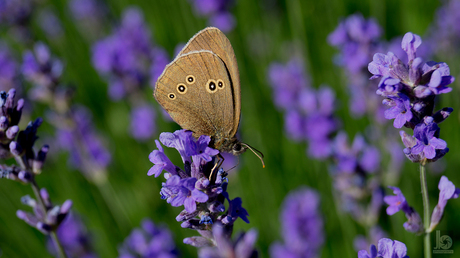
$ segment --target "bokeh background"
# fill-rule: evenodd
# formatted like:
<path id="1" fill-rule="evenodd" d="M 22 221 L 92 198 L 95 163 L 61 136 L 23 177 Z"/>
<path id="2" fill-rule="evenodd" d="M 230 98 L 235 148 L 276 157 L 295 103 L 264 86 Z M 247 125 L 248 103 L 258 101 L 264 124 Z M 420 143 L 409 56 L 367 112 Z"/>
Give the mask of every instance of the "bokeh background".
<path id="1" fill-rule="evenodd" d="M 242 115 L 238 136 L 264 153 L 266 168 L 262 168 L 259 159 L 249 152 L 240 156 L 238 166 L 230 172 L 228 193 L 233 197 L 241 197 L 250 217 L 250 225 L 239 220 L 235 225 L 235 232 L 256 228 L 259 234 L 256 245 L 262 257 L 270 257 L 270 244 L 282 240 L 282 221 L 280 217 L 282 202 L 288 193 L 302 186 L 317 190 L 321 199 L 319 212 L 323 218 L 325 239 L 319 257 L 358 257 L 353 243 L 357 235 L 367 235 L 371 227 L 342 208 L 343 203 L 331 172 L 334 168 L 335 159 L 316 159 L 307 153 L 308 141 L 291 136 L 285 129 L 285 110 L 274 104 L 274 88 L 284 85 L 274 85 L 270 79 L 270 68 L 275 62 L 283 65 L 293 60 L 302 64 L 300 72 L 312 89 L 327 84 L 336 94 L 334 115 L 341 121 L 337 128 L 347 133 L 350 142 L 358 134 L 364 135 L 368 142 L 396 137 L 400 152 L 392 153 L 405 158 L 398 171 L 390 171 L 389 166 L 393 158 L 382 145 L 376 147 L 381 153 L 378 169 L 383 175 L 390 174 L 392 179 L 379 181 L 389 196 L 392 192 L 386 187 L 390 184 L 401 188 L 411 206 L 422 215 L 422 204 L 418 166 L 404 157 L 398 131 L 388 120 L 385 133 L 376 129 L 374 115 L 357 115 L 350 111 L 349 73 L 340 63 L 340 50 L 329 43 L 328 37 L 345 17 L 359 13 L 366 19 L 373 18 L 381 28 L 380 42 L 391 42 L 409 32 L 417 34 L 433 48 L 423 58 L 447 63 L 453 76 L 460 76 L 460 31 L 447 31 L 448 22 L 438 20 L 448 14 L 438 15 L 441 7 L 460 10 L 458 1 L 407 0 L 393 1 L 355 1 L 351 0 L 309 1 L 279 1 L 275 0 L 251 1 L 236 0 L 214 10 L 205 7 L 221 1 L 151 0 L 76 1 L 56 0 L 2 0 L 0 8 L 23 5 L 2 13 L 0 37 L 1 47 L 16 64 L 13 75 L 1 81 L 3 91 L 16 86 L 18 98 L 25 98 L 26 105 L 20 126 L 23 130 L 29 121 L 41 116 L 45 121 L 38 131 L 39 139 L 35 145 L 50 144 L 50 150 L 42 174 L 37 177 L 38 185 L 46 187 L 54 203 L 63 203 L 67 198 L 73 201 L 73 214 L 79 218 L 86 228 L 89 244 L 98 257 L 117 257 L 118 249 L 129 234 L 145 217 L 170 229 L 181 257 L 196 257 L 196 248 L 182 243 L 183 238 L 195 235 L 194 230 L 182 229 L 175 218 L 182 209 L 169 206 L 159 195 L 163 178 L 147 177 L 147 171 L 152 165 L 148 158 L 161 132 L 172 132 L 181 128 L 166 117 L 153 97 L 153 80 L 185 42 L 198 31 L 210 25 L 220 26 L 229 38 L 236 54 L 241 77 Z M 17 209 L 29 210 L 20 201 L 21 196 L 33 194 L 29 186 L 2 178 L 0 185 L 0 257 L 53 257 L 47 252 L 48 238 L 16 217 Z M 437 202 L 439 191 L 436 187 L 442 174 L 455 184 L 460 185 L 460 146 L 459 83 L 455 80 L 452 93 L 440 95 L 435 108 L 452 107 L 455 111 L 441 126 L 441 138 L 447 142 L 450 150 L 446 156 L 427 168 L 431 210 Z M 103 55 L 97 56 L 97 43 L 115 34 L 128 10 L 137 10 L 144 18 L 135 15 L 125 24 L 137 26 L 140 18 L 149 33 L 146 60 L 128 60 L 127 56 L 143 55 L 136 52 L 128 53 L 119 60 L 121 69 L 116 73 L 109 69 Z M 44 89 L 21 71 L 25 53 L 33 48 L 38 41 L 48 46 L 52 57 L 62 62 L 62 74 L 57 71 L 58 83 L 52 84 L 62 92 L 53 96 L 57 101 L 35 96 Z M 383 204 L 376 221 L 389 237 L 406 243 L 409 257 L 422 257 L 422 238 L 404 230 L 405 217 L 401 212 L 389 217 Z M 442 257 L 456 257 L 460 251 L 460 201 L 451 199 L 447 205 L 444 218 L 438 228 L 452 237 L 454 254 Z M 62 136 L 63 131 L 91 134 L 89 142 L 97 141 L 102 149 L 78 158 L 78 143 Z M 92 114 L 88 121 L 75 117 L 76 125 L 67 127 L 68 110 L 84 109 Z M 165 151 L 176 165 L 180 165 L 180 157 L 173 149 Z M 97 11 L 77 6 L 79 2 L 94 2 Z M 135 88 L 130 92 L 120 91 L 120 81 Z M 139 74 L 132 75 L 129 65 L 139 64 Z M 135 118 L 134 109 L 145 104 L 147 108 Z M 104 52 L 117 44 L 113 42 L 102 46 Z M 364 195 L 359 202 L 370 203 L 370 195 Z M 436 36 L 439 31 L 450 32 L 446 37 Z M 138 36 L 125 34 L 124 42 Z M 387 53 L 389 45 L 382 45 L 381 51 Z M 381 98 L 377 97 L 375 105 L 381 105 Z M 14 164 L 14 159 L 4 162 Z"/>

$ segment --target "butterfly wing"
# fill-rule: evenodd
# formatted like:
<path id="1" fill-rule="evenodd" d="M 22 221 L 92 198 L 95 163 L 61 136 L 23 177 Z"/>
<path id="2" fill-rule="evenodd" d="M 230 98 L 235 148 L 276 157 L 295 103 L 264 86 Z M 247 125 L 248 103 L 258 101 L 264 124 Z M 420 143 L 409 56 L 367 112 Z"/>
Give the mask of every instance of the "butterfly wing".
<path id="1" fill-rule="evenodd" d="M 235 114 L 234 106 L 235 98 L 229 74 L 224 63 L 220 57 L 210 51 L 203 50 L 199 51 L 193 51 L 179 56 L 171 63 L 167 66 L 162 74 L 157 81 L 154 93 L 155 97 L 160 104 L 182 128 L 193 131 L 197 135 L 207 135 L 214 136 L 218 138 L 230 137 L 234 136 L 233 129 L 238 127 L 234 120 Z"/>
<path id="2" fill-rule="evenodd" d="M 208 50 L 217 55 L 223 62 L 230 76 L 231 86 L 231 90 L 234 102 L 233 105 L 233 111 L 234 117 L 232 118 L 234 127 L 230 134 L 232 136 L 236 134 L 240 120 L 241 106 L 241 98 L 239 74 L 236 57 L 230 42 L 223 32 L 222 32 L 217 28 L 211 26 L 200 31 L 191 38 L 178 55 L 178 57 L 185 54 L 193 51 Z"/>

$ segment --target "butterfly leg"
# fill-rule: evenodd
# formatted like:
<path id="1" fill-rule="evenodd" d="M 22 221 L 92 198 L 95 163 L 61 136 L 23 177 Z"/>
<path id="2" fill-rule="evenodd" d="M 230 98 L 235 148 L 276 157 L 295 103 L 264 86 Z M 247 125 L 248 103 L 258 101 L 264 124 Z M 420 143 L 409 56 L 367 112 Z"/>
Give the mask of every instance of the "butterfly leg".
<path id="1" fill-rule="evenodd" d="M 219 170 L 222 165 L 224 161 L 225 160 L 223 156 L 219 153 L 217 156 L 217 160 L 213 168 L 212 169 L 209 177 L 209 181 L 214 182 L 215 180 L 216 174 L 217 176 L 217 171 Z"/>

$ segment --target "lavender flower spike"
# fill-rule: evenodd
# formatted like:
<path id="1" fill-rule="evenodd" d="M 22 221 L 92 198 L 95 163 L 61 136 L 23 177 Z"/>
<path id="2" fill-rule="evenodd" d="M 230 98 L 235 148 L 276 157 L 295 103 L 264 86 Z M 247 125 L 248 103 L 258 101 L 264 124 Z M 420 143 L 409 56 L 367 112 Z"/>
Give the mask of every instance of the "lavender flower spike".
<path id="1" fill-rule="evenodd" d="M 443 176 L 442 176 L 439 183 L 438 187 L 440 191 L 438 203 L 434 209 L 431 218 L 431 222 L 430 227 L 428 231 L 431 232 L 435 228 L 442 218 L 443 216 L 444 209 L 449 199 L 457 199 L 460 193 L 460 188 L 456 188 L 454 184 L 450 181 L 449 181 L 447 177 Z"/>
<path id="2" fill-rule="evenodd" d="M 369 254 L 366 250 L 362 250 L 358 252 L 358 258 L 410 258 L 406 255 L 407 253 L 407 248 L 405 244 L 396 240 L 392 240 L 387 238 L 381 238 L 378 243 L 378 251 L 375 245 L 371 245 Z"/>
<path id="3" fill-rule="evenodd" d="M 289 194 L 284 201 L 281 216 L 281 221 L 283 230 L 282 234 L 285 243 L 274 243 L 270 248 L 271 257 L 278 258 L 286 257 L 287 253 L 291 255 L 290 257 L 318 257 L 322 246 L 324 242 L 323 221 L 318 211 L 320 202 L 319 196 L 317 192 L 309 188 L 303 187 Z"/>

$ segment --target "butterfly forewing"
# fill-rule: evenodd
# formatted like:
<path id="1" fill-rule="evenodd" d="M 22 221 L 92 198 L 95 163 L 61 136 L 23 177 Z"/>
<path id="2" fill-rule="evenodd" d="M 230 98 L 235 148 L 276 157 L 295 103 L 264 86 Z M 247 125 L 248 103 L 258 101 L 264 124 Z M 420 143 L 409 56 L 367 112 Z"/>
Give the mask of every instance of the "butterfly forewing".
<path id="1" fill-rule="evenodd" d="M 213 27 L 209 27 L 202 30 L 192 37 L 178 55 L 178 59 L 182 55 L 193 51 L 208 50 L 217 55 L 223 61 L 230 76 L 233 98 L 234 102 L 232 108 L 235 116 L 232 118 L 234 127 L 230 134 L 231 136 L 235 135 L 238 128 L 240 118 L 241 104 L 239 73 L 237 62 L 235 54 L 230 42 L 226 36 L 218 29 Z"/>
<path id="2" fill-rule="evenodd" d="M 224 63 L 217 55 L 209 51 L 202 50 L 189 52 L 178 56 L 172 63 L 167 66 L 157 82 L 154 94 L 156 99 L 171 116 L 182 128 L 193 131 L 197 135 L 208 135 L 222 137 L 230 137 L 234 136 L 233 129 L 239 125 L 234 125 L 234 96 L 231 85 L 230 78 Z"/>

